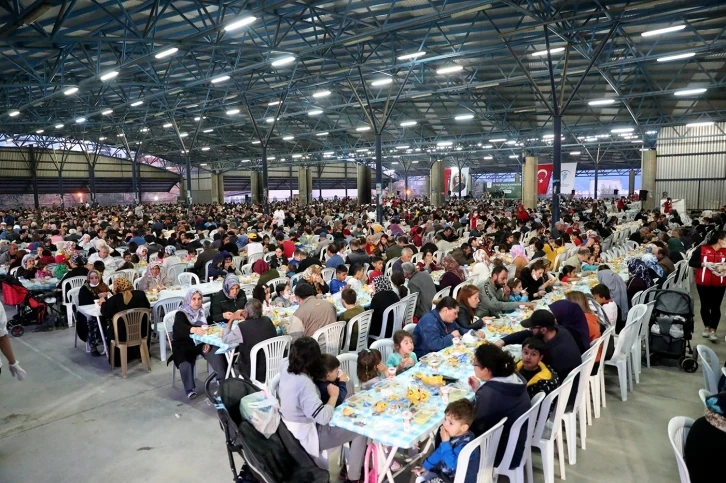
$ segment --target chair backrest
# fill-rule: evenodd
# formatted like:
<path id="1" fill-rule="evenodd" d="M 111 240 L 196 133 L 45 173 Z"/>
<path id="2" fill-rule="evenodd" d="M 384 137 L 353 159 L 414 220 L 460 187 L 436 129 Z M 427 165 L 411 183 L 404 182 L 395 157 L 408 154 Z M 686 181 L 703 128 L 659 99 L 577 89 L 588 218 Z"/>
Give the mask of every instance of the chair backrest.
<path id="1" fill-rule="evenodd" d="M 148 260 L 149 262 L 153 262 L 158 260 L 159 253 L 157 252 L 156 252 L 149 255 Z"/>
<path id="2" fill-rule="evenodd" d="M 532 441 L 537 442 L 543 439 L 544 432 L 547 426 L 548 420 L 551 420 L 551 431 L 547 438 L 550 441 L 554 441 L 561 430 L 562 424 L 562 419 L 573 385 L 574 379 L 580 371 L 580 369 L 584 363 L 571 371 L 559 387 L 545 396 L 544 400 L 542 401 Z M 553 402 L 556 406 L 552 408 Z"/>
<path id="3" fill-rule="evenodd" d="M 268 252 L 264 254 L 263 259 L 265 262 L 269 263 L 275 255 L 275 253 L 273 250 L 272 252 Z"/>
<path id="4" fill-rule="evenodd" d="M 704 389 L 699 389 L 698 393 L 700 399 L 704 406 L 704 408 L 708 408 L 707 407 L 706 399 L 712 395 L 708 390 Z"/>
<path id="5" fill-rule="evenodd" d="M 519 466 L 523 467 L 531 455 L 530 449 L 537 419 L 540 404 L 545 397 L 545 392 L 539 392 L 531 399 L 531 407 L 514 422 L 510 430 L 509 437 L 504 454 L 498 468 L 502 468 L 509 471 L 521 434 L 522 428 L 526 423 L 525 438 L 525 446 Z"/>
<path id="6" fill-rule="evenodd" d="M 291 288 L 295 288 L 294 287 L 299 281 L 302 278 L 303 274 L 304 273 L 300 273 L 292 276 L 290 279 L 291 284 Z"/>
<path id="7" fill-rule="evenodd" d="M 406 324 L 403 329 L 404 330 L 412 334 L 416 326 L 416 324 L 412 323 L 408 324 Z"/>
<path id="8" fill-rule="evenodd" d="M 177 310 L 183 302 L 184 298 L 182 297 L 170 297 L 159 300 L 153 304 L 152 308 L 153 318 L 157 323 L 165 319 L 166 314 Z"/>
<path id="9" fill-rule="evenodd" d="M 591 373 L 596 360 L 596 356 L 601 345 L 602 341 L 599 342 L 596 340 L 594 345 L 589 348 L 581 357 L 582 363 L 579 367 L 580 369 L 577 386 L 572 389 L 577 391 L 574 402 L 573 411 L 579 408 L 583 397 L 588 389 L 588 377 Z"/>
<path id="10" fill-rule="evenodd" d="M 243 264 L 244 266 L 244 257 L 239 255 L 237 256 L 233 256 L 233 265 L 237 268 L 239 269 Z"/>
<path id="11" fill-rule="evenodd" d="M 412 256 L 412 258 L 411 262 L 415 264 L 419 263 L 419 262 L 423 261 L 424 254 L 422 252 L 418 252 Z"/>
<path id="12" fill-rule="evenodd" d="M 413 319 L 415 312 L 419 295 L 419 292 L 413 292 L 406 296 L 401 301 L 405 300 L 407 305 L 406 306 L 405 318 L 403 323 L 407 326 L 413 324 Z"/>
<path id="13" fill-rule="evenodd" d="M 149 336 L 151 325 L 151 309 L 137 309 L 139 308 L 122 311 L 114 315 L 112 320 L 116 344 L 119 345 L 119 337 L 118 324 L 120 320 L 125 324 L 126 334 L 126 341 L 121 344 L 128 347 L 139 346 Z M 142 323 L 145 317 L 147 321 L 147 330 L 146 334 L 142 334 Z"/>
<path id="14" fill-rule="evenodd" d="M 292 340 L 291 336 L 283 335 L 266 340 L 254 345 L 250 351 L 250 375 L 251 379 L 256 380 L 257 353 L 262 350 L 264 354 L 264 358 L 266 362 L 266 376 L 265 381 L 257 381 L 264 384 L 268 381 L 271 381 L 275 376 L 279 374 L 279 368 L 280 362 L 288 350 Z"/>
<path id="15" fill-rule="evenodd" d="M 250 265 L 259 260 L 263 259 L 264 255 L 261 251 L 257 253 L 253 253 L 252 255 L 248 255 L 247 262 Z"/>
<path id="16" fill-rule="evenodd" d="M 80 287 L 76 287 L 69 290 L 67 294 L 68 299 L 71 306 L 71 316 L 75 322 L 76 313 L 79 305 L 79 295 Z"/>
<path id="17" fill-rule="evenodd" d="M 173 282 L 178 280 L 179 275 L 185 272 L 187 265 L 183 263 L 174 264 L 167 267 L 166 271 L 167 275 L 167 279 Z"/>
<path id="18" fill-rule="evenodd" d="M 136 269 L 126 269 L 118 271 L 113 275 L 123 276 L 122 277 L 126 278 L 130 281 L 133 282 L 136 277 L 137 277 L 137 273 Z"/>
<path id="19" fill-rule="evenodd" d="M 70 290 L 76 288 L 80 288 L 84 284 L 86 280 L 86 276 L 80 276 L 76 277 L 71 277 L 63 281 L 62 287 L 63 301 L 64 303 L 69 302 L 68 294 Z"/>
<path id="20" fill-rule="evenodd" d="M 277 398 L 277 390 L 279 385 L 280 379 L 280 375 L 279 373 L 273 377 L 266 385 L 268 389 L 273 397 Z"/>
<path id="21" fill-rule="evenodd" d="M 188 254 L 188 250 L 177 250 L 176 252 L 176 256 L 183 258 L 187 256 Z"/>
<path id="22" fill-rule="evenodd" d="M 321 276 L 325 282 L 330 282 L 333 278 L 335 276 L 336 270 L 335 268 L 323 268 L 322 271 Z"/>
<path id="23" fill-rule="evenodd" d="M 644 304 L 637 304 L 631 308 L 628 312 L 625 327 L 634 323 L 642 323 L 642 319 L 646 314 L 649 308 Z M 638 333 L 640 329 L 639 327 Z"/>
<path id="24" fill-rule="evenodd" d="M 467 472 L 472 453 L 479 448 L 479 463 L 476 470 L 476 478 L 468 478 L 479 483 L 491 483 L 494 479 L 494 464 L 496 455 L 504 424 L 508 418 L 505 417 L 483 434 L 468 443 L 460 452 L 457 459 L 457 469 L 453 483 L 464 483 L 467 478 Z"/>
<path id="25" fill-rule="evenodd" d="M 468 281 L 464 281 L 453 288 L 451 295 L 454 298 L 456 298 L 461 289 L 466 285 L 472 284 Z"/>
<path id="26" fill-rule="evenodd" d="M 392 339 L 379 339 L 374 342 L 370 345 L 370 349 L 376 349 L 381 353 L 382 361 L 384 365 L 387 360 L 389 355 L 392 354 L 394 348 L 394 344 Z"/>
<path id="27" fill-rule="evenodd" d="M 393 314 L 392 329 L 390 332 L 392 334 L 402 329 L 407 307 L 407 301 L 403 300 L 393 304 L 385 309 L 382 315 L 381 334 L 374 334 L 373 337 L 378 338 L 385 338 L 388 331 L 388 325 L 390 320 L 390 314 Z"/>
<path id="28" fill-rule="evenodd" d="M 639 333 L 640 325 L 638 324 L 631 324 L 623 328 L 618 336 L 611 361 L 627 355 L 630 351 Z"/>
<path id="29" fill-rule="evenodd" d="M 10 268 L 9 274 L 12 276 L 16 276 L 16 274 L 18 270 L 20 267 L 18 266 L 19 267 L 15 267 L 11 269 Z"/>
<path id="30" fill-rule="evenodd" d="M 252 263 L 248 263 L 239 268 L 242 275 L 251 275 L 252 273 Z"/>
<path id="31" fill-rule="evenodd" d="M 194 273 L 189 272 L 180 273 L 177 277 L 177 281 L 181 286 L 199 284 L 200 280 L 198 276 Z"/>
<path id="32" fill-rule="evenodd" d="M 340 352 L 341 337 L 346 326 L 346 322 L 334 322 L 336 323 L 329 324 L 317 330 L 312 336 L 312 338 L 319 342 L 321 348 L 321 352 L 337 356 Z"/>
<path id="33" fill-rule="evenodd" d="M 248 301 L 252 299 L 253 297 L 253 291 L 256 286 L 256 284 L 241 284 L 240 287 L 241 290 L 244 291 L 246 297 Z"/>
<path id="34" fill-rule="evenodd" d="M 671 289 L 675 286 L 676 282 L 676 278 L 677 274 L 675 272 L 668 275 L 662 286 L 662 289 L 665 290 Z"/>
<path id="35" fill-rule="evenodd" d="M 209 272 L 212 265 L 212 259 L 205 264 L 205 268 L 204 273 L 205 273 L 204 277 L 204 281 L 207 282 L 209 279 Z"/>
<path id="36" fill-rule="evenodd" d="M 141 276 L 133 281 L 133 286 L 134 290 L 140 290 L 139 286 L 143 278 Z"/>
<path id="37" fill-rule="evenodd" d="M 698 345 L 696 348 L 698 355 L 698 359 L 703 371 L 704 381 L 704 387 L 710 394 L 714 394 L 718 393 L 718 383 L 720 376 L 720 370 L 721 366 L 719 362 L 718 357 L 712 349 L 704 345 Z"/>
<path id="38" fill-rule="evenodd" d="M 385 268 L 384 271 L 384 275 L 385 275 L 389 277 L 392 273 L 393 265 L 399 258 L 400 257 L 394 257 L 386 262 Z"/>
<path id="39" fill-rule="evenodd" d="M 173 329 L 174 321 L 176 314 L 178 310 L 172 310 L 164 315 L 163 319 L 163 323 L 167 339 L 170 346 L 173 338 Z"/>
<path id="40" fill-rule="evenodd" d="M 351 353 L 344 353 L 337 356 L 337 357 L 341 364 L 341 369 L 347 373 L 350 379 L 347 384 L 348 394 L 353 395 L 360 386 L 357 371 L 357 365 L 358 355 Z"/>
<path id="41" fill-rule="evenodd" d="M 270 289 L 274 299 L 274 294 L 275 288 L 279 285 L 287 285 L 289 281 L 288 277 L 280 277 L 272 279 L 265 284 L 266 285 L 271 288 Z"/>
<path id="42" fill-rule="evenodd" d="M 371 319 L 373 314 L 373 310 L 367 310 L 354 317 L 347 323 L 346 336 L 344 346 L 341 350 L 341 353 L 352 352 L 356 354 L 368 347 L 368 339 Z M 351 345 L 352 331 L 357 323 L 358 333 L 357 339 L 355 342 L 356 346 L 354 350 L 350 351 L 349 349 Z"/>
<path id="43" fill-rule="evenodd" d="M 690 483 L 690 476 L 684 460 L 684 449 L 688 433 L 695 420 L 685 417 L 679 416 L 671 419 L 668 425 L 668 434 L 670 442 L 675 454 L 681 483 Z"/>

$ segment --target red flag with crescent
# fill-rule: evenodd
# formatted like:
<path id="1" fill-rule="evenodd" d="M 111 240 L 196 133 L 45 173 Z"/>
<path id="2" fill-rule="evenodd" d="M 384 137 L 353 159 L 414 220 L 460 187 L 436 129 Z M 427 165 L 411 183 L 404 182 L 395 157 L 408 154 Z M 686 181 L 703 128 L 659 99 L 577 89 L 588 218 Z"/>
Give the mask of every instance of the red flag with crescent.
<path id="1" fill-rule="evenodd" d="M 542 195 L 546 194 L 549 186 L 552 175 L 553 168 L 553 164 L 539 164 L 537 174 L 537 189 L 538 195 Z"/>

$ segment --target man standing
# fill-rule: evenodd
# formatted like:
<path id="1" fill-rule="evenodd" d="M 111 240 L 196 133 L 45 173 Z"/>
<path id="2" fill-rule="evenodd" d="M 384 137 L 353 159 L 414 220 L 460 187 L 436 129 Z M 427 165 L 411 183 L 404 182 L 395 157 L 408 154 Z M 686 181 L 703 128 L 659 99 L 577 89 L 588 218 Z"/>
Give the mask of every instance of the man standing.
<path id="1" fill-rule="evenodd" d="M 533 307 L 532 303 L 511 302 L 507 301 L 509 296 L 509 289 L 507 285 L 508 275 L 508 270 L 502 266 L 497 266 L 493 270 L 490 278 L 481 285 L 477 287 L 479 291 L 479 297 L 480 301 L 476 311 L 477 317 L 492 316 L 499 316 L 502 312 L 516 309 L 521 305 Z"/>

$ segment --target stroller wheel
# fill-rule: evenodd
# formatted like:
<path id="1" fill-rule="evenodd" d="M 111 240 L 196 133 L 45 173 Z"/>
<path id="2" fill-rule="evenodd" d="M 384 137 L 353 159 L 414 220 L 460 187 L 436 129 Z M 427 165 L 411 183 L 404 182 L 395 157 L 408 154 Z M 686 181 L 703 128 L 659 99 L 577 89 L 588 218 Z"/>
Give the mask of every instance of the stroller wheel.
<path id="1" fill-rule="evenodd" d="M 689 373 L 693 373 L 697 371 L 698 367 L 698 362 L 695 360 L 690 358 L 686 358 L 681 362 L 681 366 L 684 371 Z"/>
<path id="2" fill-rule="evenodd" d="M 10 331 L 11 334 L 15 337 L 21 337 L 24 333 L 25 330 L 23 326 L 19 325 L 15 325 L 17 326 L 12 327 Z"/>
<path id="3" fill-rule="evenodd" d="M 651 366 L 656 366 L 660 364 L 661 359 L 659 355 L 657 354 L 651 354 L 650 357 L 650 362 Z"/>

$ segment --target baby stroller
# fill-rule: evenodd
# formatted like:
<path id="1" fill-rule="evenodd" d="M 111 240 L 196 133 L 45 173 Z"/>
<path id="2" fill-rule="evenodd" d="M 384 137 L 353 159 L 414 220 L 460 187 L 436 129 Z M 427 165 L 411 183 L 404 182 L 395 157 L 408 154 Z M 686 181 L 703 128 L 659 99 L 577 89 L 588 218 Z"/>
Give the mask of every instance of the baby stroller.
<path id="1" fill-rule="evenodd" d="M 4 277 L 0 282 L 2 286 L 2 291 L 4 304 L 8 306 L 17 306 L 17 312 L 12 318 L 8 320 L 8 330 L 14 337 L 21 337 L 24 333 L 24 326 L 38 324 L 42 324 L 46 317 L 47 307 L 45 303 L 35 298 L 18 280 L 13 277 Z"/>
<path id="2" fill-rule="evenodd" d="M 652 315 L 649 324 L 649 343 L 651 354 L 651 364 L 657 364 L 660 357 L 678 359 L 679 364 L 684 371 L 691 373 L 698 369 L 698 363 L 694 357 L 690 342 L 694 328 L 693 300 L 686 292 L 679 290 L 656 290 L 654 296 L 654 303 Z"/>
<path id="3" fill-rule="evenodd" d="M 265 483 L 328 483 L 330 479 L 328 471 L 319 468 L 281 420 L 276 432 L 268 439 L 256 430 L 252 424 L 242 418 L 239 407 L 240 400 L 250 394 L 261 390 L 248 379 L 229 378 L 221 382 L 215 395 L 210 387 L 210 382 L 216 378 L 216 373 L 211 373 L 205 383 L 205 391 L 209 400 L 214 404 L 225 436 L 230 466 L 233 473 L 233 481 L 240 483 L 251 481 L 257 481 Z M 238 453 L 244 460 L 243 470 L 238 474 L 235 463 L 233 453 Z"/>

